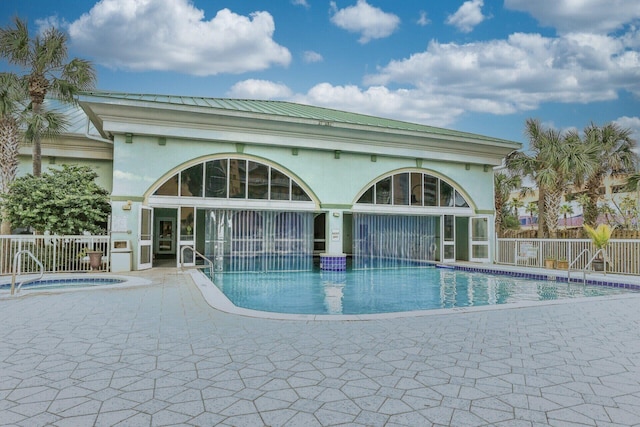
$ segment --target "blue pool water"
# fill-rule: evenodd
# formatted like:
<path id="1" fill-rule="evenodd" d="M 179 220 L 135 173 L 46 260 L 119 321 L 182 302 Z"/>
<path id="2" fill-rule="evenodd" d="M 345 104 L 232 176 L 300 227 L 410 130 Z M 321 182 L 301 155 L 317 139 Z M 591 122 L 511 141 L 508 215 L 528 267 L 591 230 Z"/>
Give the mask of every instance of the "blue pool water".
<path id="1" fill-rule="evenodd" d="M 381 270 L 355 270 L 344 272 L 312 271 L 308 272 L 216 273 L 212 278 L 217 287 L 238 307 L 270 312 L 304 314 L 367 314 L 504 304 L 527 301 L 540 301 L 592 296 L 611 295 L 631 291 L 612 287 L 550 281 L 542 281 L 432 267 L 428 268 L 408 268 Z"/>
<path id="2" fill-rule="evenodd" d="M 51 289 L 72 288 L 89 287 L 109 285 L 124 283 L 126 280 L 115 278 L 108 278 L 90 277 L 88 278 L 71 278 L 49 279 L 43 279 L 24 284 L 21 288 L 21 290 L 34 289 L 42 290 Z M 5 290 L 10 290 L 12 284 L 8 283 L 0 284 L 0 291 Z"/>

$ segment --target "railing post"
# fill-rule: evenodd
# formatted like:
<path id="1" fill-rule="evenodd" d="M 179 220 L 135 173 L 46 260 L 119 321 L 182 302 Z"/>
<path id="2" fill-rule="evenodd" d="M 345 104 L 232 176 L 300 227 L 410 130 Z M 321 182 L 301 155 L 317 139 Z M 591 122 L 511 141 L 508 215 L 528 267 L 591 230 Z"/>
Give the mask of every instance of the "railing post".
<path id="1" fill-rule="evenodd" d="M 52 268 L 53 272 L 57 272 L 57 251 L 58 241 L 56 237 L 54 237 L 50 240 L 53 246 L 52 261 Z"/>

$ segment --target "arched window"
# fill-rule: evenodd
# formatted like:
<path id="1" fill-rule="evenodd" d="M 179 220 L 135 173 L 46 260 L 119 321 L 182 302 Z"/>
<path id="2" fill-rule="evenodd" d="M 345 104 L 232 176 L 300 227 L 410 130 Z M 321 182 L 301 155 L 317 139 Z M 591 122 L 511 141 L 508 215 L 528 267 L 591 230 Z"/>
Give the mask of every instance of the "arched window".
<path id="1" fill-rule="evenodd" d="M 356 202 L 360 204 L 435 207 L 451 207 L 468 208 L 469 204 L 461 193 L 443 179 L 420 172 L 401 172 L 381 179 L 368 188 Z"/>
<path id="2" fill-rule="evenodd" d="M 164 182 L 154 193 L 155 196 L 167 196 L 234 199 L 271 200 L 286 201 L 311 201 L 310 197 L 300 185 L 285 173 L 269 165 L 255 161 L 241 158 L 223 158 L 206 161 L 189 167 L 177 173 Z"/>

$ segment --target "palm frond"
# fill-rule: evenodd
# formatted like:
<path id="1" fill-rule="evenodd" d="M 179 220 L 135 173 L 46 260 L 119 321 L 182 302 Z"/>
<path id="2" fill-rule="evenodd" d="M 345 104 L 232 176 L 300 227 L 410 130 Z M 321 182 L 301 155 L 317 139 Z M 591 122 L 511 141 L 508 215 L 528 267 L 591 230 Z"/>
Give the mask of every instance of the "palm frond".
<path id="1" fill-rule="evenodd" d="M 4 57 L 9 63 L 24 66 L 28 65 L 30 57 L 30 41 L 27 23 L 17 17 L 12 21 L 16 27 L 0 28 L 0 55 Z"/>

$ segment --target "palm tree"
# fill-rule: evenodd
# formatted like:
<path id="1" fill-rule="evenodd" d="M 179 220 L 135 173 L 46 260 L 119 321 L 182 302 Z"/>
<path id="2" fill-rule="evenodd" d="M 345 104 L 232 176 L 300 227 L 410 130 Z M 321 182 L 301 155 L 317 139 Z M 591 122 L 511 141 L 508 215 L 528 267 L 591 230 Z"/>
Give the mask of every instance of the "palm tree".
<path id="1" fill-rule="evenodd" d="M 538 215 L 538 204 L 535 202 L 529 202 L 526 207 L 526 212 L 529 213 L 530 217 L 530 222 L 532 229 L 533 227 L 533 221 L 534 215 Z"/>
<path id="2" fill-rule="evenodd" d="M 26 96 L 20 81 L 16 75 L 8 73 L 0 73 L 0 197 L 8 193 L 11 184 L 16 177 L 19 162 L 18 158 L 20 141 L 20 120 L 19 116 L 22 109 L 20 103 Z M 6 215 L 0 215 L 2 222 L 0 226 L 0 234 L 10 234 L 11 230 L 11 226 L 9 222 L 4 219 Z"/>
<path id="3" fill-rule="evenodd" d="M 629 191 L 640 191 L 640 172 L 636 172 L 632 174 L 631 174 L 627 177 L 626 188 Z"/>
<path id="4" fill-rule="evenodd" d="M 606 178 L 613 175 L 623 173 L 631 173 L 636 171 L 637 156 L 634 152 L 636 141 L 631 138 L 632 133 L 631 129 L 623 129 L 614 123 L 610 123 L 600 128 L 593 123 L 584 130 L 585 143 L 595 145 L 599 148 L 593 151 L 594 160 L 597 166 L 588 176 L 585 183 L 585 192 L 590 197 L 584 211 L 584 223 L 592 227 L 596 226 L 598 215 L 598 209 L 597 205 L 600 195 L 599 190 Z"/>
<path id="5" fill-rule="evenodd" d="M 16 17 L 13 21 L 14 25 L 6 28 L 0 28 L 0 53 L 9 63 L 23 68 L 25 72 L 24 78 L 28 84 L 28 92 L 31 103 L 31 110 L 36 118 L 44 117 L 42 111 L 45 98 L 48 94 L 64 102 L 75 103 L 75 96 L 81 91 L 93 88 L 96 80 L 95 72 L 91 63 L 85 60 L 74 58 L 67 62 L 67 35 L 56 28 L 50 28 L 34 38 L 30 38 L 26 22 Z M 33 159 L 33 176 L 41 176 L 41 132 L 40 123 L 36 120 L 32 129 Z"/>
<path id="6" fill-rule="evenodd" d="M 513 214 L 516 219 L 520 218 L 519 217 L 519 210 L 524 207 L 524 203 L 520 198 L 516 197 L 514 197 L 510 203 L 510 205 L 513 210 Z"/>
<path id="7" fill-rule="evenodd" d="M 45 108 L 41 109 L 40 114 L 34 114 L 28 96 L 28 90 L 24 80 L 11 73 L 0 73 L 0 198 L 9 193 L 11 186 L 17 175 L 19 149 L 21 142 L 32 140 L 36 128 L 42 135 L 49 138 L 55 138 L 68 124 L 66 117 L 56 112 Z M 5 215 L 0 215 L 2 222 L 0 229 L 0 234 L 11 234 L 11 224 L 5 220 Z"/>
<path id="8" fill-rule="evenodd" d="M 567 224 L 567 219 L 568 215 L 573 215 L 574 211 L 572 206 L 566 203 L 561 206 L 559 210 L 560 214 L 562 214 L 564 219 L 564 226 L 566 230 Z"/>
<path id="9" fill-rule="evenodd" d="M 616 217 L 617 213 L 614 208 L 609 205 L 607 202 L 598 207 L 597 212 L 598 210 L 598 215 L 602 214 L 604 216 L 606 223 L 613 227 L 617 226 L 618 224 Z"/>
<path id="10" fill-rule="evenodd" d="M 591 145 L 582 144 L 576 132 L 570 132 L 564 135 L 559 131 L 552 129 L 545 129 L 537 119 L 527 119 L 525 132 L 529 140 L 529 147 L 532 153 L 515 152 L 507 157 L 507 166 L 513 173 L 531 177 L 535 182 L 539 191 L 538 206 L 539 217 L 538 238 L 543 238 L 546 229 L 552 238 L 556 237 L 560 203 L 563 195 L 569 184 L 581 185 L 583 178 L 593 167 L 591 161 Z"/>
<path id="11" fill-rule="evenodd" d="M 494 175 L 494 196 L 495 218 L 495 227 L 496 233 L 500 236 L 502 232 L 502 226 L 507 210 L 507 205 L 511 192 L 519 188 L 521 184 L 521 180 L 519 176 L 506 174 L 502 172 L 499 172 Z"/>

